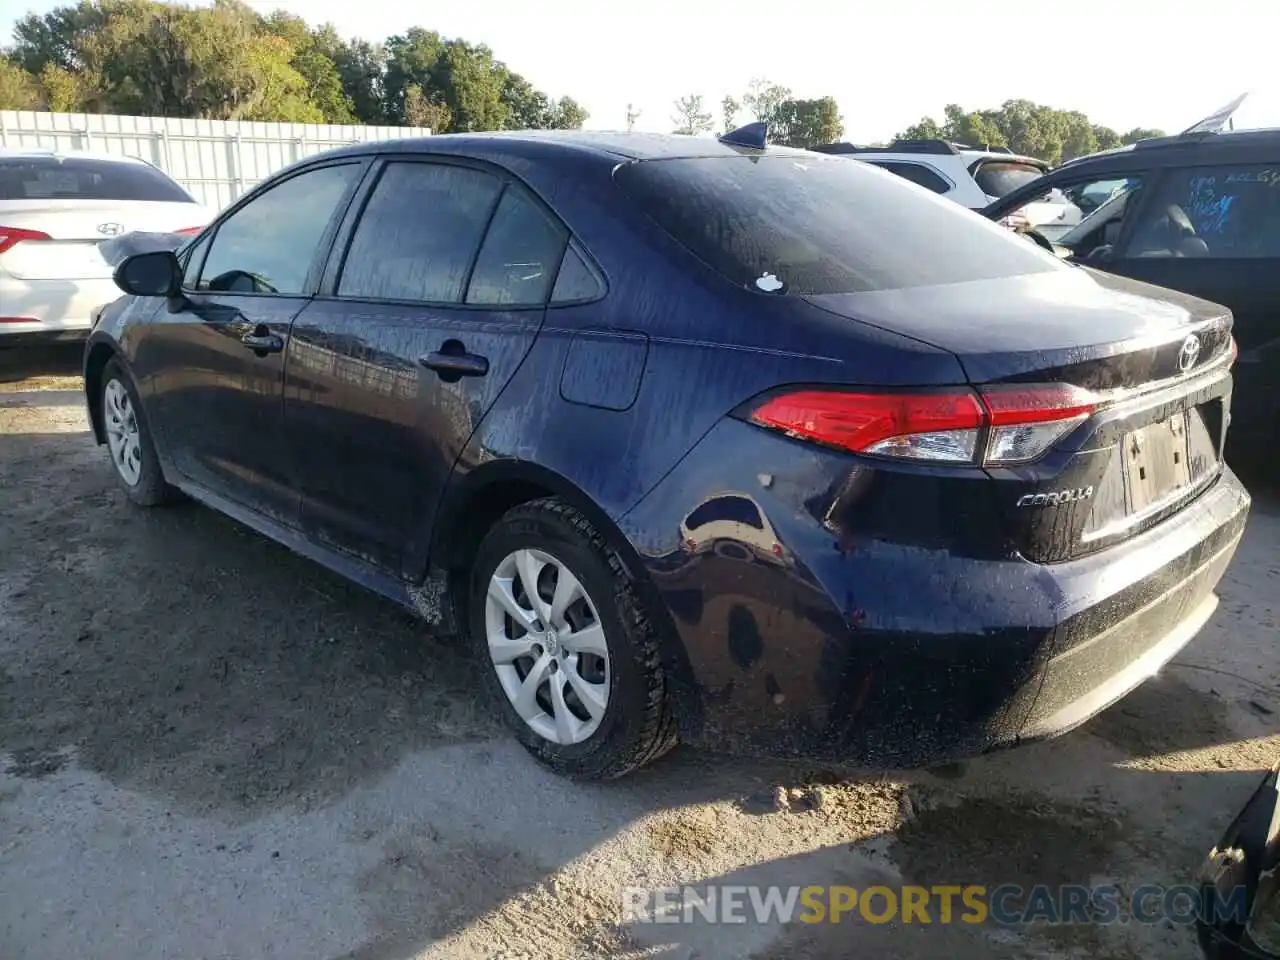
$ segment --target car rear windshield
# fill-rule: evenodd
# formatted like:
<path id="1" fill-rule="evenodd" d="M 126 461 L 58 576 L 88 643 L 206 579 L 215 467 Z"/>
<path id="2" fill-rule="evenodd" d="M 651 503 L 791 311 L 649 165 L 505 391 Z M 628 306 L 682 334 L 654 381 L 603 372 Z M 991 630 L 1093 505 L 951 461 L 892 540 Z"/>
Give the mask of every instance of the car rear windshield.
<path id="1" fill-rule="evenodd" d="M 1065 268 L 1027 242 L 949 200 L 936 196 L 887 172 L 855 160 L 835 156 L 790 154 L 771 157 L 725 157 L 638 161 L 620 167 L 615 176 L 632 201 L 701 260 L 736 284 L 768 293 L 814 295 L 896 289 L 999 278 Z"/>
<path id="2" fill-rule="evenodd" d="M 1046 171 L 1035 164 L 1017 161 L 982 161 L 973 172 L 974 179 L 985 194 L 997 199 L 1001 198 L 1015 190 L 1043 176 Z"/>
<path id="3" fill-rule="evenodd" d="M 82 158 L 51 158 L 0 159 L 0 200 L 35 200 L 44 199 L 150 201 L 194 203 L 193 198 L 160 171 L 144 163 L 120 162 Z"/>

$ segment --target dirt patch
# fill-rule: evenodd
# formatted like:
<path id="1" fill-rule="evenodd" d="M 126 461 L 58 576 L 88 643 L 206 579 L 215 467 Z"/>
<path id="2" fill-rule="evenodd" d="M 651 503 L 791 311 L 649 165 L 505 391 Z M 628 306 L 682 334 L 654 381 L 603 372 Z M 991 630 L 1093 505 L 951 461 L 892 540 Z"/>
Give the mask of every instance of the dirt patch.
<path id="1" fill-rule="evenodd" d="M 1134 691 L 1120 703 L 1091 721 L 1088 731 L 1136 757 L 1192 749 L 1230 742 L 1238 738 L 1231 720 L 1231 711 L 1220 695 L 1190 686 L 1176 676 L 1162 675 L 1151 680 Z"/>
<path id="2" fill-rule="evenodd" d="M 5 772 L 12 776 L 28 779 L 39 779 L 52 775 L 67 765 L 68 758 L 64 752 L 45 752 L 29 749 L 19 749 L 13 754 Z"/>
<path id="3" fill-rule="evenodd" d="M 1026 886 L 1088 883 L 1091 876 L 1104 872 L 1125 832 L 1120 821 L 1099 812 L 1090 812 L 1036 797 L 965 798 L 955 802 L 921 792 L 915 805 L 915 817 L 899 832 L 894 854 L 906 881 L 922 884 L 980 884 L 992 887 L 1010 883 Z"/>
<path id="4" fill-rule="evenodd" d="M 668 859 L 697 860 L 712 854 L 723 840 L 723 829 L 713 810 L 702 809 L 677 818 L 657 820 L 648 827 L 650 838 L 660 855 Z"/>

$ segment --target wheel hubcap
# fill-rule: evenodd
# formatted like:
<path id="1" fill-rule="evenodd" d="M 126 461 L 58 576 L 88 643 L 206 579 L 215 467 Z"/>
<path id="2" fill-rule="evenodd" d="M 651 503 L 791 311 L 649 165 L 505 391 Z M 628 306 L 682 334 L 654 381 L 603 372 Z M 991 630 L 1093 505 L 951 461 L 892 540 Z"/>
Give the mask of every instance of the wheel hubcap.
<path id="1" fill-rule="evenodd" d="M 608 651 L 596 607 L 579 581 L 563 563 L 539 550 L 516 550 L 501 562 L 491 577 L 485 603 L 486 629 L 490 658 L 506 696 L 526 724 L 541 737 L 557 744 L 576 744 L 588 739 L 598 728 L 608 705 L 610 670 Z"/>
<path id="2" fill-rule="evenodd" d="M 133 486 L 140 481 L 142 462 L 140 436 L 136 415 L 127 391 L 119 380 L 111 379 L 104 389 L 104 416 L 108 445 L 115 468 L 126 484 Z"/>

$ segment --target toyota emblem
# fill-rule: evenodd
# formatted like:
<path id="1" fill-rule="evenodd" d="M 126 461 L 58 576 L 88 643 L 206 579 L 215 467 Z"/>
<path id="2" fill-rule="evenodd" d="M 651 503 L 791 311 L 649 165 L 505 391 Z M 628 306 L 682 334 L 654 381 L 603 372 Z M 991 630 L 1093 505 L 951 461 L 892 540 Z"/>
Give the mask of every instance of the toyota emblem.
<path id="1" fill-rule="evenodd" d="M 123 233 L 124 229 L 121 224 L 113 222 L 106 222 L 98 225 L 96 229 L 101 234 L 105 236 L 116 236 Z"/>
<path id="2" fill-rule="evenodd" d="M 1178 358 L 1178 367 L 1181 372 L 1188 372 L 1198 361 L 1201 350 L 1201 341 L 1197 335 L 1191 334 L 1183 341 Z"/>

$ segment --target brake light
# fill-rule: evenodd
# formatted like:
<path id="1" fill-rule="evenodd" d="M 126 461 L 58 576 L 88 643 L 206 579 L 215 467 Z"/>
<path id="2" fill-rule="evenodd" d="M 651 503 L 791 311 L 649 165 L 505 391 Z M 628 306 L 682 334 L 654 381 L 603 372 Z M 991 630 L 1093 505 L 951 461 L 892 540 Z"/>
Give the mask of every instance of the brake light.
<path id="1" fill-rule="evenodd" d="M 977 392 L 967 389 L 921 392 L 860 392 L 814 389 L 785 393 L 767 399 L 750 414 L 751 422 L 790 436 L 860 453 L 918 461 L 999 466 L 1027 462 L 1039 457 L 1097 409 L 1098 399 L 1089 392 L 1067 384 L 993 386 Z M 985 446 L 978 448 L 985 431 Z"/>
<path id="2" fill-rule="evenodd" d="M 174 231 L 175 233 L 183 235 L 198 235 L 205 227 L 188 227 L 186 228 L 182 228 Z"/>
<path id="3" fill-rule="evenodd" d="M 0 254 L 7 252 L 18 243 L 24 241 L 46 241 L 54 239 L 49 235 L 41 231 L 17 227 L 0 226 Z"/>
<path id="4" fill-rule="evenodd" d="M 1228 362 L 1229 367 L 1234 365 L 1238 357 L 1239 352 L 1237 343 L 1233 335 L 1230 339 L 1229 344 L 1230 358 Z"/>

